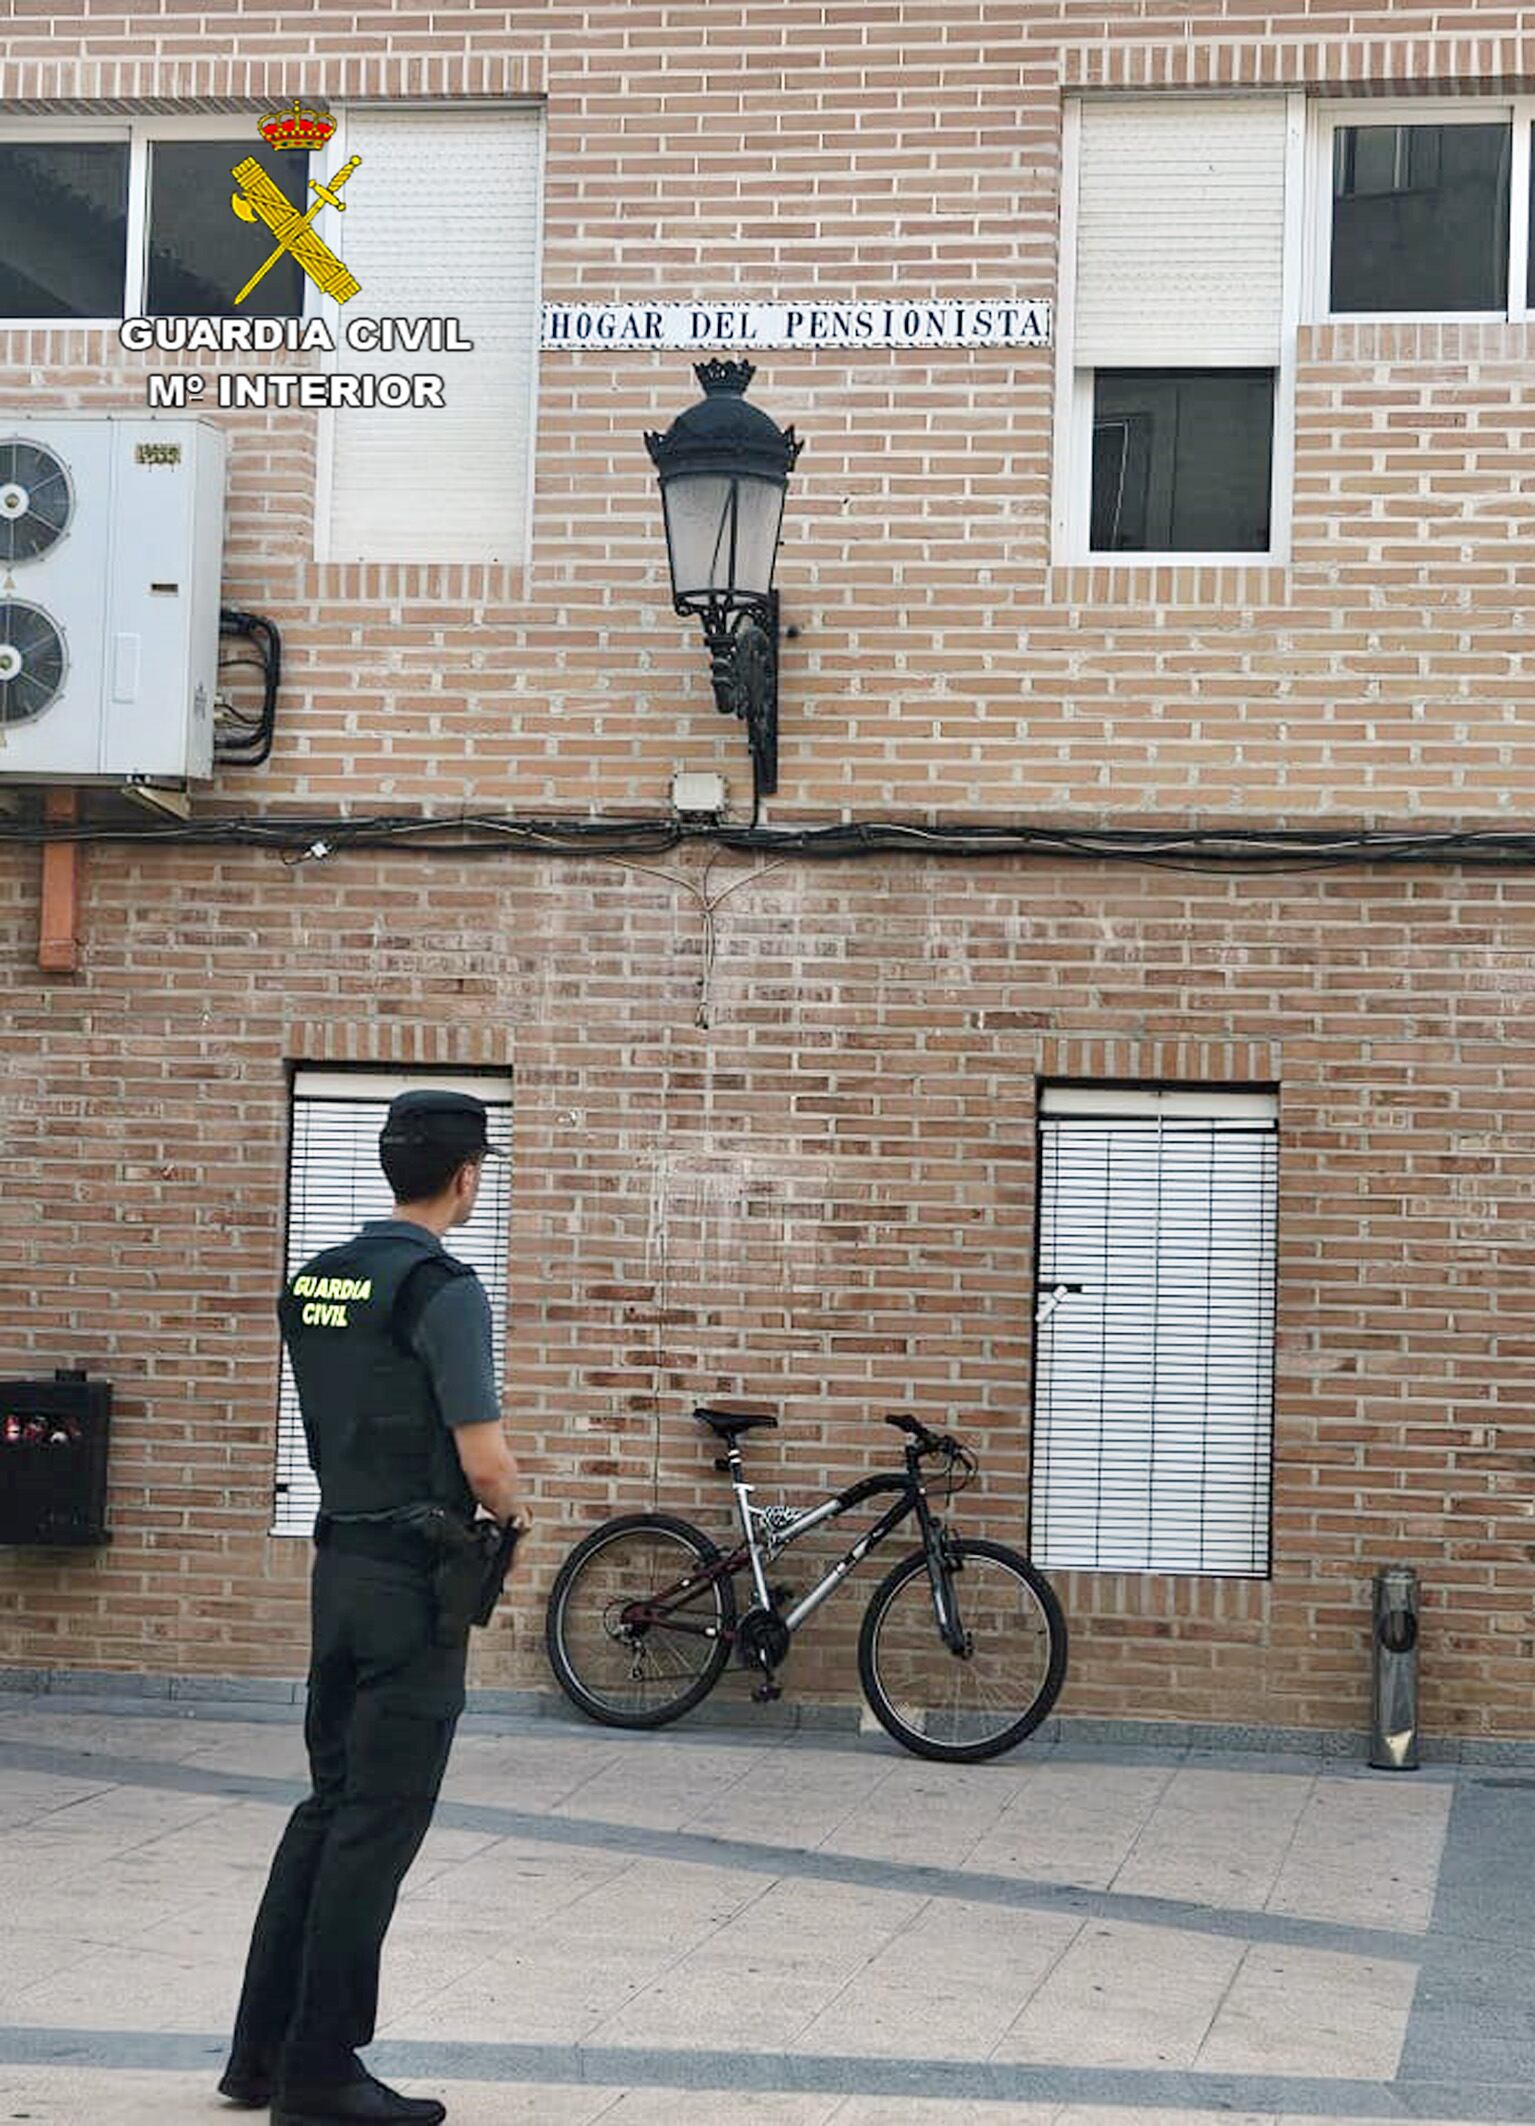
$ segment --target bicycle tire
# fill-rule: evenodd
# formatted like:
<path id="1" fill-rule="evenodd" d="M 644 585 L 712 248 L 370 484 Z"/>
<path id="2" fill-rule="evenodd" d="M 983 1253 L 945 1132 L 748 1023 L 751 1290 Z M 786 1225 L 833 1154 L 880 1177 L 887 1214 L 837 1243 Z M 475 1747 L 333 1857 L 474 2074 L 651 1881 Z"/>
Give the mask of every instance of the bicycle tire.
<path id="1" fill-rule="evenodd" d="M 683 1633 L 666 1636 L 653 1623 L 632 1634 L 615 1627 L 620 1605 L 663 1590 L 685 1575 L 690 1562 L 708 1566 L 723 1555 L 710 1538 L 681 1518 L 655 1512 L 618 1517 L 589 1532 L 571 1551 L 553 1582 L 546 1609 L 546 1647 L 553 1674 L 567 1697 L 588 1717 L 602 1724 L 631 1729 L 657 1728 L 682 1717 L 712 1690 L 729 1661 L 736 1608 L 733 1584 L 728 1577 L 705 1585 L 698 1593 L 711 1606 L 698 1614 L 715 1629 L 712 1639 Z M 683 1648 L 693 1646 L 705 1650 L 697 1666 L 688 1671 L 679 1664 Z M 658 1699 L 645 1697 L 646 1688 L 664 1693 Z"/>
<path id="2" fill-rule="evenodd" d="M 958 1611 L 973 1648 L 964 1658 L 953 1654 L 939 1635 L 924 1550 L 911 1553 L 896 1564 L 870 1598 L 860 1630 L 858 1656 L 860 1683 L 871 1710 L 891 1737 L 915 1755 L 946 1762 L 979 1762 L 1006 1752 L 1027 1737 L 1051 1711 L 1065 1678 L 1068 1634 L 1059 1601 L 1043 1575 L 1017 1551 L 984 1539 L 952 1542 Z M 1001 1692 L 996 1678 L 1006 1662 L 1009 1639 L 1020 1639 L 1018 1689 Z M 985 1647 L 976 1644 L 978 1626 L 987 1632 Z"/>

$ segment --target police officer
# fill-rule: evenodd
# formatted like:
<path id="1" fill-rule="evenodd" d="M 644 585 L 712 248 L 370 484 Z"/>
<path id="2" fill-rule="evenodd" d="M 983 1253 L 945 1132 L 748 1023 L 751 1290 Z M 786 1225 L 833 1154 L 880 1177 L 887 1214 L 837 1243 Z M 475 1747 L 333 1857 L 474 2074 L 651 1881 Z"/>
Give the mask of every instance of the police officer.
<path id="1" fill-rule="evenodd" d="M 326 2126 L 342 2121 L 440 2122 L 447 2115 L 441 2102 L 404 2097 L 369 2075 L 356 2054 L 374 2035 L 381 1950 L 400 1884 L 427 1831 L 464 1698 L 468 1618 L 444 1614 L 433 1585 L 444 1514 L 467 1526 L 478 1503 L 500 1522 L 525 1519 L 519 1470 L 502 1432 L 492 1367 L 490 1306 L 476 1274 L 445 1251 L 441 1236 L 471 1218 L 488 1145 L 484 1104 L 452 1091 L 411 1091 L 392 1101 L 380 1140 L 380 1160 L 396 1199 L 393 1213 L 304 1265 L 279 1299 L 279 1314 L 321 1499 L 312 1582 L 312 1644 L 305 1729 L 313 1791 L 292 1816 L 275 1857 L 255 1926 L 222 2094 L 243 2107 L 271 2105 L 275 2126 Z"/>

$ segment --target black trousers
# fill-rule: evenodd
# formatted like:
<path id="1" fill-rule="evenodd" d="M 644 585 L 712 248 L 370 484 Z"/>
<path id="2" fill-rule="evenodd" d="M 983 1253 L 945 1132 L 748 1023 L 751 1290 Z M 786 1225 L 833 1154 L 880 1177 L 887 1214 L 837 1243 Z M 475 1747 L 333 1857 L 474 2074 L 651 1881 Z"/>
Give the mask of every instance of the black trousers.
<path id="1" fill-rule="evenodd" d="M 312 1649 L 305 1728 L 313 1792 L 294 1812 L 279 1845 L 256 1919 L 231 2049 L 231 2062 L 274 2075 L 279 2086 L 325 2086 L 356 2075 L 355 2051 L 374 2035 L 381 1952 L 400 1886 L 430 1824 L 463 1700 L 468 1628 L 450 1648 L 434 1644 L 434 1607 L 427 1569 L 326 1547 L 316 1552 L 311 1589 Z"/>

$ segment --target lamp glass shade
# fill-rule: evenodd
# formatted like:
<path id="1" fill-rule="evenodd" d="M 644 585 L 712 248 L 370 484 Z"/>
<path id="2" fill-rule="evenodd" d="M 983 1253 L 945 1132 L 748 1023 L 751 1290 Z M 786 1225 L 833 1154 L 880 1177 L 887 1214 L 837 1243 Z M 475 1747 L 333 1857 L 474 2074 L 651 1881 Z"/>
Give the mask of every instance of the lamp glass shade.
<path id="1" fill-rule="evenodd" d="M 675 600 L 701 603 L 744 596 L 765 598 L 771 590 L 780 532 L 786 482 L 780 479 L 702 471 L 676 473 L 662 479 L 662 493 Z"/>

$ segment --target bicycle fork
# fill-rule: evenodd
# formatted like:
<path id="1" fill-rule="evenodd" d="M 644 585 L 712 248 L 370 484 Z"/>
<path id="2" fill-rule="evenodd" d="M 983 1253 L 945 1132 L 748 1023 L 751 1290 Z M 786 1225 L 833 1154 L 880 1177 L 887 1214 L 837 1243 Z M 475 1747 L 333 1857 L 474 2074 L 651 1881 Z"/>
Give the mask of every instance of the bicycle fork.
<path id="1" fill-rule="evenodd" d="M 917 1506 L 926 1557 L 930 1588 L 937 1628 L 944 1644 L 957 1658 L 968 1658 L 973 1643 L 961 1620 L 948 1534 L 943 1522 L 931 1513 L 924 1493 L 919 1492 Z"/>

